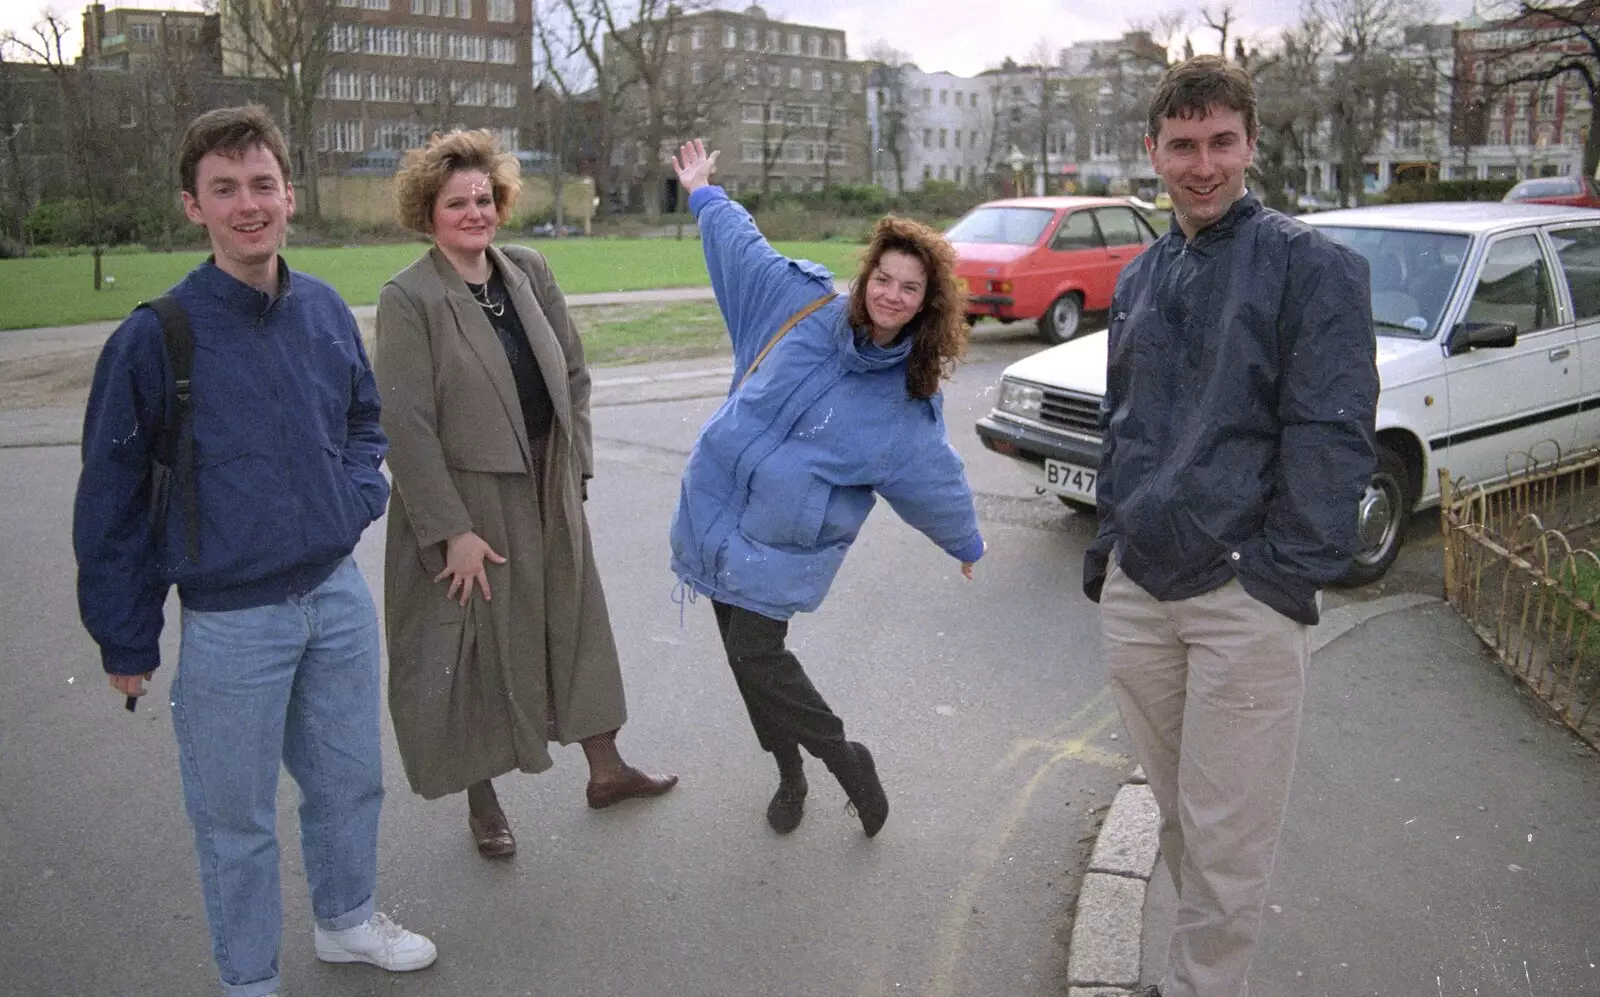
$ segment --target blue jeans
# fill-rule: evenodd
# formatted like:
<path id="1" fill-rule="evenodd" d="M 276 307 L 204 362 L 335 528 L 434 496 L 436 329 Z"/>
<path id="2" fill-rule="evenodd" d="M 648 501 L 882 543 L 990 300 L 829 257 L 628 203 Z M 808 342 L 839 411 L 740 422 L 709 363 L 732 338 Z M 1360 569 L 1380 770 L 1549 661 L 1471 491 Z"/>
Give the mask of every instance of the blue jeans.
<path id="1" fill-rule="evenodd" d="M 183 611 L 179 667 L 172 686 L 172 709 L 186 806 L 195 834 L 200 878 L 215 958 L 225 992 L 232 997 L 263 997 L 279 988 L 278 950 L 282 926 L 276 798 L 280 760 L 301 789 L 301 843 L 314 914 L 324 929 L 339 930 L 365 922 L 372 914 L 375 888 L 377 835 L 382 797 L 380 730 L 379 627 L 370 593 L 355 560 L 348 558 L 312 592 L 272 605 L 226 612 Z"/>

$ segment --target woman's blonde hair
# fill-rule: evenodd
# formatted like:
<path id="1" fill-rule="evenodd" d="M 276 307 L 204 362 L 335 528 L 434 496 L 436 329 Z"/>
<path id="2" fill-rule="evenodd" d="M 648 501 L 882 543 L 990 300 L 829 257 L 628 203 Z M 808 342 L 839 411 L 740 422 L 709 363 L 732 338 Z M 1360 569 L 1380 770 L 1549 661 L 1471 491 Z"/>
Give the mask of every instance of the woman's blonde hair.
<path id="1" fill-rule="evenodd" d="M 854 330 L 871 331 L 872 323 L 866 307 L 866 289 L 871 276 L 886 252 L 897 251 L 918 259 L 925 270 L 925 294 L 922 306 L 906 326 L 913 339 L 907 370 L 907 390 L 912 397 L 927 399 L 937 393 L 940 380 L 953 374 L 956 361 L 966 353 L 969 328 L 965 315 L 966 293 L 954 276 L 955 252 L 950 243 L 936 230 L 912 220 L 889 215 L 877 222 L 852 285 L 849 319 Z"/>
<path id="2" fill-rule="evenodd" d="M 396 204 L 401 225 L 423 234 L 432 234 L 434 207 L 438 194 L 453 174 L 463 171 L 481 171 L 489 177 L 498 219 L 501 224 L 508 222 L 521 188 L 519 163 L 514 155 L 501 152 L 493 135 L 485 130 L 458 130 L 445 133 L 435 133 L 424 146 L 408 151 L 396 176 Z"/>

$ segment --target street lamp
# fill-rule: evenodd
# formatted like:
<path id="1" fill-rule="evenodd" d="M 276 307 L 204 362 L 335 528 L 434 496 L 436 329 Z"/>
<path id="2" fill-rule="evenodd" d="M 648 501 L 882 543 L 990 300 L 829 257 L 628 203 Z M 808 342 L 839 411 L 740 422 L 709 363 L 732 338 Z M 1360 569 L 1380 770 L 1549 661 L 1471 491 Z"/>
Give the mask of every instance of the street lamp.
<path id="1" fill-rule="evenodd" d="M 1026 161 L 1026 157 L 1014 143 L 1007 156 L 1007 160 L 1013 172 L 1014 190 L 1014 196 L 1022 197 L 1021 178 L 1022 168 Z"/>

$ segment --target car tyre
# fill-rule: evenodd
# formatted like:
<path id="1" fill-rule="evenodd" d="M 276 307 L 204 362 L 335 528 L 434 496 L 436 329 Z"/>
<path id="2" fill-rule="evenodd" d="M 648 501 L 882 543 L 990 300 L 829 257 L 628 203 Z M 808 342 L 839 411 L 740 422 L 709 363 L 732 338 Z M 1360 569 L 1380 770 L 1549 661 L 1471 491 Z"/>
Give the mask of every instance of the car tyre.
<path id="1" fill-rule="evenodd" d="M 1416 500 L 1412 484 L 1413 475 L 1404 458 L 1388 447 L 1380 445 L 1377 452 L 1377 467 L 1361 501 L 1359 516 L 1358 549 L 1345 575 L 1335 583 L 1340 587 L 1354 587 L 1374 583 L 1385 575 L 1397 557 L 1404 540 L 1407 523 Z"/>
<path id="2" fill-rule="evenodd" d="M 1082 299 L 1074 292 L 1068 292 L 1055 300 L 1037 322 L 1040 336 L 1045 342 L 1054 345 L 1069 341 L 1077 335 L 1082 325 Z"/>

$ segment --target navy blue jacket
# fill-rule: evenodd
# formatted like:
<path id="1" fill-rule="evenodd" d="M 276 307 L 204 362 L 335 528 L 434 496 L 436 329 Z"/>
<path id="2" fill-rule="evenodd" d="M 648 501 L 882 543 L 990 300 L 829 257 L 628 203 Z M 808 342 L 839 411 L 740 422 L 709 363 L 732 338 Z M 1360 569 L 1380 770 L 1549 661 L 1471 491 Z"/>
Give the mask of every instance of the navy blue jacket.
<path id="1" fill-rule="evenodd" d="M 160 531 L 150 524 L 152 463 L 168 411 L 171 376 L 159 321 L 149 309 L 138 309 L 113 332 L 97 363 L 86 414 L 82 446 L 83 465 L 73 513 L 79 605 L 83 623 L 101 648 L 103 665 L 112 674 L 142 674 L 158 667 L 165 595 L 175 583 L 185 607 L 215 612 L 270 604 L 317 587 L 353 549 L 363 530 L 385 510 L 389 489 L 380 467 L 388 445 L 379 425 L 379 397 L 357 324 L 337 292 L 321 281 L 288 269 L 280 259 L 281 289 L 275 299 L 237 280 L 207 261 L 172 289 L 190 316 L 195 342 L 192 402 L 199 528 L 199 561 L 186 560 L 183 506 L 173 485 Z"/>
<path id="2" fill-rule="evenodd" d="M 1097 491 L 1102 526 L 1084 561 L 1084 591 L 1097 602 L 1113 547 L 1128 578 L 1162 601 L 1180 600 L 1214 590 L 1236 577 L 1249 594 L 1290 618 L 1311 625 L 1318 621 L 1317 591 L 1347 571 L 1357 538 L 1358 503 L 1375 468 L 1375 417 L 1378 389 L 1367 264 L 1362 257 L 1303 223 L 1263 206 L 1248 192 L 1224 217 L 1188 241 L 1177 226 L 1124 269 L 1115 291 L 1108 337 L 1107 389 L 1100 414 L 1104 440 Z"/>

